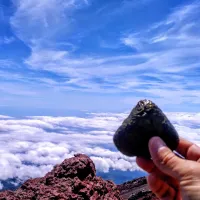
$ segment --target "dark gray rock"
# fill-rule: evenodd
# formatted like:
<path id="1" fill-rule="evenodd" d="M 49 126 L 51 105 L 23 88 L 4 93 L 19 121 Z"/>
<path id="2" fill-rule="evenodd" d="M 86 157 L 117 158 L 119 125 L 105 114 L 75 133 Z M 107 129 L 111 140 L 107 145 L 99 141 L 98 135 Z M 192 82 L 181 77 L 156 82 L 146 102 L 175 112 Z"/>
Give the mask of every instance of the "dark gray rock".
<path id="1" fill-rule="evenodd" d="M 178 134 L 174 127 L 170 122 L 165 115 L 158 106 L 149 100 L 143 100 L 138 102 L 138 104 L 134 107 L 132 111 L 128 117 L 118 129 L 114 135 L 113 140 L 115 144 L 119 151 L 128 156 L 134 156 L 151 157 L 148 149 L 148 142 L 150 138 L 154 136 L 158 136 L 162 138 L 170 149 L 174 150 L 177 148 L 179 140 Z"/>

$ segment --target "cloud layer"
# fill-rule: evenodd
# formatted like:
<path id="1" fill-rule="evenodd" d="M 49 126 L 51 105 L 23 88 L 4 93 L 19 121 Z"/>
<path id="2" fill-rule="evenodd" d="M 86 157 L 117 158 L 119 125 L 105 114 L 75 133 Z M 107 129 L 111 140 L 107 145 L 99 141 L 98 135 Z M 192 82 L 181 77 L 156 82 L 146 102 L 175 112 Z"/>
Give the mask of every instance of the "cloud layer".
<path id="1" fill-rule="evenodd" d="M 90 156 L 96 165 L 97 171 L 106 173 L 111 170 L 128 171 L 126 170 L 135 171 L 140 170 L 135 162 L 135 158 L 130 158 L 123 155 L 117 151 L 112 142 L 112 137 L 115 131 L 126 117 L 128 113 L 120 113 L 116 114 L 110 113 L 90 113 L 83 117 L 62 117 L 40 116 L 20 118 L 14 118 L 6 116 L 0 116 L 0 171 L 0 180 L 4 181 L 8 179 L 23 180 L 23 181 L 31 177 L 33 178 L 42 176 L 51 169 L 55 165 L 62 162 L 64 159 L 72 157 L 75 153 L 84 153 Z M 167 113 L 167 115 L 173 123 L 181 136 L 200 145 L 200 113 Z"/>

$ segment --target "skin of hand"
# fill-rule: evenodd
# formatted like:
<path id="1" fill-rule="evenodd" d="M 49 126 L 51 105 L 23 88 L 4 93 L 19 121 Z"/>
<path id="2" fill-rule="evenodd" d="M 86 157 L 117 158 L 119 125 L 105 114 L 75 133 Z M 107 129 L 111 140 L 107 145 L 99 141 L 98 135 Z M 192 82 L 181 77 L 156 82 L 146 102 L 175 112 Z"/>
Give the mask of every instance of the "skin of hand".
<path id="1" fill-rule="evenodd" d="M 176 150 L 179 154 L 185 157 L 185 159 L 180 158 L 173 153 L 159 137 L 152 137 L 149 142 L 149 149 L 152 159 L 146 159 L 141 157 L 137 157 L 136 162 L 141 168 L 149 173 L 147 180 L 149 186 L 153 193 L 155 193 L 158 198 L 162 200 L 200 200 L 200 147 L 186 140 L 181 138 L 179 142 L 178 148 Z"/>

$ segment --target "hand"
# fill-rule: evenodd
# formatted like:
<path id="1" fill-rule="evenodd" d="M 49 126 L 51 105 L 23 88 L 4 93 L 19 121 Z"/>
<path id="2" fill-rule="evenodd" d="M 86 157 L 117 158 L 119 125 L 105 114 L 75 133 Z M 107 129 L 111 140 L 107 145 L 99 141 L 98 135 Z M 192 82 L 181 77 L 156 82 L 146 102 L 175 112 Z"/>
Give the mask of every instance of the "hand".
<path id="1" fill-rule="evenodd" d="M 145 159 L 137 156 L 136 163 L 143 169 L 149 173 L 149 175 L 147 179 L 149 187 L 156 196 L 162 200 L 200 200 L 200 147 L 184 139 L 180 139 L 178 147 L 176 151 L 181 155 L 185 157 L 185 159 L 180 158 L 173 153 L 159 137 L 153 137 L 149 142 L 149 148 L 152 160 Z"/>

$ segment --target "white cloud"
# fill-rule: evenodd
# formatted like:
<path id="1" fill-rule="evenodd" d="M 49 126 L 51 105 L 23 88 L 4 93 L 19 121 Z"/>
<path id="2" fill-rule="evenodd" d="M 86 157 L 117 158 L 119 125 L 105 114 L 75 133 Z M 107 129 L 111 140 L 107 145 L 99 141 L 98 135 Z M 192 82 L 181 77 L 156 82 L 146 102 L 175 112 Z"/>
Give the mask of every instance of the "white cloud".
<path id="1" fill-rule="evenodd" d="M 14 84 L 10 82 L 4 82 L 0 84 L 0 91 L 3 95 L 5 93 L 14 95 L 25 96 L 34 96 L 39 92 L 33 89 L 31 92 L 30 89 L 30 84 L 28 88 L 27 85 L 23 84 L 17 84 L 19 83 Z"/>
<path id="2" fill-rule="evenodd" d="M 4 189 L 3 188 L 3 185 L 0 181 L 0 190 Z"/>
<path id="3" fill-rule="evenodd" d="M 110 9 L 108 15 L 110 16 L 117 15 L 121 15 L 128 12 L 132 12 L 134 8 L 138 8 L 150 3 L 150 2 L 154 0 L 123 0 L 125 1 L 120 1 L 119 4 L 117 4 L 116 8 L 112 8 L 111 11 Z"/>
<path id="4" fill-rule="evenodd" d="M 13 117 L 8 116 L 4 115 L 0 115 L 0 119 L 12 119 Z"/>
<path id="5" fill-rule="evenodd" d="M 14 67 L 17 67 L 18 65 L 11 60 L 7 59 L 2 59 L 4 60 L 0 59 L 0 62 L 1 68 L 4 68 L 2 69 L 6 68 L 7 69 L 12 67 L 10 66 Z"/>
<path id="6" fill-rule="evenodd" d="M 36 0 L 18 0 L 13 2 L 16 7 L 16 11 L 11 20 L 11 24 L 17 35 L 21 40 L 25 42 L 31 47 L 35 46 L 40 47 L 47 41 L 54 38 L 55 34 L 67 27 L 71 23 L 71 19 L 67 17 L 73 10 L 78 8 L 84 5 L 89 3 L 84 0 L 42 0 L 44 1 Z"/>
<path id="7" fill-rule="evenodd" d="M 124 44 L 131 47 L 136 49 L 139 50 L 144 46 L 141 44 L 142 42 L 140 38 L 136 38 L 138 37 L 133 35 L 135 34 L 131 35 L 129 35 L 126 37 L 121 39 L 123 44 Z"/>
<path id="8" fill-rule="evenodd" d="M 85 3 L 86 4 L 88 5 L 89 3 L 89 1 L 87 0 L 83 0 Z"/>
<path id="9" fill-rule="evenodd" d="M 131 88 L 135 91 L 138 91 L 145 95 L 149 95 L 153 98 L 157 99 L 158 102 L 163 104 L 166 100 L 174 103 L 174 100 L 178 104 L 182 102 L 188 102 L 199 103 L 198 99 L 199 97 L 199 85 L 194 75 L 196 72 L 198 75 L 198 69 L 200 65 L 200 60 L 198 54 L 200 46 L 200 34 L 199 30 L 200 26 L 199 13 L 200 5 L 199 0 L 189 4 L 178 7 L 172 10 L 172 13 L 167 16 L 165 20 L 152 25 L 146 30 L 142 30 L 139 32 L 135 32 L 122 37 L 121 40 L 126 46 L 136 49 L 141 53 L 148 52 L 153 53 L 146 61 L 135 66 L 139 70 L 145 70 L 147 73 L 152 72 L 149 78 L 153 78 L 156 74 L 157 81 L 142 79 L 139 81 L 143 83 L 139 87 L 135 86 L 135 81 L 125 80 L 122 85 L 122 88 Z M 175 78 L 172 81 L 170 77 L 176 76 L 183 76 L 183 79 Z M 196 88 L 195 90 L 191 90 L 191 87 Z M 142 75 L 139 71 L 137 75 Z"/>
<path id="10" fill-rule="evenodd" d="M 27 64 L 33 69 L 49 71 L 58 74 L 70 77 L 70 80 L 61 84 L 49 79 L 41 79 L 39 80 L 46 84 L 52 84 L 56 87 L 60 86 L 60 89 L 67 90 L 73 89 L 81 87 L 80 89 L 90 92 L 91 91 L 105 91 L 105 88 L 100 87 L 111 87 L 113 88 L 121 84 L 122 81 L 116 84 L 115 80 L 120 80 L 115 76 L 113 82 L 111 76 L 115 75 L 119 76 L 123 73 L 128 73 L 131 71 L 135 71 L 136 67 L 132 66 L 128 67 L 126 64 L 120 65 L 126 60 L 137 63 L 139 59 L 148 59 L 149 55 L 136 55 L 113 57 L 104 58 L 104 57 L 96 58 L 98 57 L 85 57 L 78 59 L 70 56 L 68 51 L 53 50 L 47 45 L 48 41 L 53 41 L 54 36 L 58 38 L 58 32 L 62 32 L 65 28 L 70 20 L 67 16 L 69 13 L 83 5 L 88 3 L 88 1 L 76 0 L 67 1 L 63 0 L 58 2 L 54 0 L 48 1 L 35 1 L 31 0 L 27 1 L 19 0 L 15 3 L 17 10 L 11 19 L 11 24 L 20 39 L 30 46 L 32 52 L 30 57 L 24 62 Z M 96 77 L 104 79 L 104 81 L 110 80 L 110 83 L 106 83 L 101 86 L 93 80 L 90 80 Z M 139 3 L 137 2 L 131 2 L 134 5 Z M 129 2 L 124 2 L 124 5 L 131 3 Z M 112 69 L 116 66 L 116 70 Z M 108 78 L 104 77 L 108 76 Z"/>
<path id="11" fill-rule="evenodd" d="M 190 93 L 192 91 L 189 91 L 184 88 L 184 84 L 180 84 L 178 74 L 190 69 L 196 69 L 198 66 L 198 62 L 191 65 L 186 65 L 183 61 L 187 55 L 197 56 L 198 52 L 198 49 L 192 49 L 182 48 L 180 49 L 149 54 L 143 54 L 131 56 L 103 58 L 90 58 L 74 59 L 64 56 L 66 57 L 59 58 L 60 52 L 55 52 L 49 57 L 47 51 L 44 55 L 43 52 L 36 52 L 25 62 L 35 69 L 42 69 L 71 77 L 71 80 L 61 83 L 53 83 L 54 86 L 59 85 L 60 89 L 70 89 L 70 83 L 74 85 L 71 88 L 71 89 L 92 92 L 90 91 L 101 92 L 109 92 L 140 91 L 142 87 L 143 93 L 147 94 L 155 89 L 164 90 L 168 92 L 163 94 L 167 98 L 170 96 L 166 95 L 172 91 L 166 86 L 172 85 L 172 89 L 174 89 L 174 84 L 181 91 Z M 153 82 L 150 80 L 144 80 L 140 71 L 144 71 L 145 69 L 147 72 L 151 71 L 160 74 L 158 78 L 163 80 L 162 82 L 158 81 Z M 172 75 L 170 74 L 167 77 L 166 73 L 172 73 L 174 78 L 169 85 L 168 81 Z M 94 78 L 101 78 L 103 83 L 99 84 Z M 130 73 L 135 73 L 135 77 L 128 77 Z M 123 74 L 125 78 L 120 78 Z M 151 84 L 151 90 L 148 88 Z M 145 60 L 145 62 L 141 61 L 139 60 Z M 124 64 L 118 64 L 123 62 Z M 109 89 L 105 87 L 111 87 Z M 131 64 L 126 64 L 127 63 L 133 63 Z M 192 83 L 191 79 L 190 83 Z"/>
<path id="12" fill-rule="evenodd" d="M 134 55 L 134 54 L 126 56 L 110 57 L 83 57 L 78 59 L 67 55 L 69 54 L 64 51 L 57 51 L 41 50 L 35 49 L 37 50 L 33 51 L 31 56 L 26 60 L 26 64 L 27 64 L 34 69 L 40 69 L 57 73 L 59 74 L 68 75 L 72 78 L 87 79 L 94 77 L 96 75 L 103 78 L 104 76 L 118 75 L 122 73 L 128 73 L 128 72 L 140 70 L 136 68 L 137 64 L 136 64 L 134 69 L 134 63 L 137 63 L 142 59 L 147 60 L 152 58 L 154 54 L 146 54 Z M 128 67 L 126 64 L 119 64 L 122 62 L 126 62 L 128 61 L 133 63 L 133 64 Z M 118 70 L 113 70 L 114 65 Z"/>
<path id="13" fill-rule="evenodd" d="M 1 39 L 0 37 L 0 45 L 3 44 L 10 44 L 15 41 L 15 38 L 13 37 L 4 37 Z"/>
<path id="14" fill-rule="evenodd" d="M 0 173 L 1 180 L 8 180 L 6 179 L 10 178 L 18 176 L 15 174 L 15 169 L 19 168 L 21 166 L 21 162 L 19 158 L 16 156 L 10 153 L 5 151 L 1 151 L 1 153 L 0 160 L 1 158 L 0 167 L 1 170 Z"/>
<path id="15" fill-rule="evenodd" d="M 177 7 L 177 8 L 173 10 L 175 11 L 171 13 L 166 22 L 166 24 L 175 23 L 183 21 L 188 19 L 189 16 L 194 16 L 192 15 L 198 14 L 199 9 L 200 5 L 199 1 L 195 1 L 187 5 L 181 7 Z"/>
<path id="16" fill-rule="evenodd" d="M 107 172 L 111 169 L 125 171 L 129 170 L 131 171 L 140 170 L 135 162 L 135 158 L 126 157 L 116 150 L 113 143 L 112 138 L 115 131 L 125 118 L 127 117 L 128 113 L 90 113 L 85 118 L 77 117 L 60 117 L 40 116 L 21 118 L 21 119 L 5 117 L 0 118 L 0 160 L 0 180 L 6 180 L 9 178 L 16 178 L 19 180 L 25 180 L 31 177 L 37 177 L 42 176 L 46 173 L 51 170 L 54 165 L 61 163 L 64 159 L 72 157 L 75 153 L 84 153 L 90 156 L 94 162 L 98 171 Z M 200 145 L 200 113 L 167 113 L 167 115 L 173 123 L 181 136 Z"/>
<path id="17" fill-rule="evenodd" d="M 148 45 L 154 44 L 163 45 L 165 46 L 158 46 L 163 50 L 167 50 L 172 48 L 177 49 L 181 47 L 186 47 L 191 46 L 195 47 L 200 45 L 200 36 L 198 30 L 200 26 L 199 14 L 198 10 L 200 9 L 200 4 L 198 0 L 194 2 L 189 4 L 181 7 L 177 7 L 173 10 L 171 14 L 169 14 L 166 20 L 162 21 L 150 26 L 150 28 L 146 30 L 132 34 L 126 36 L 122 38 L 123 43 L 128 46 L 134 47 L 134 44 L 137 44 L 136 47 L 144 48 L 148 48 Z"/>

